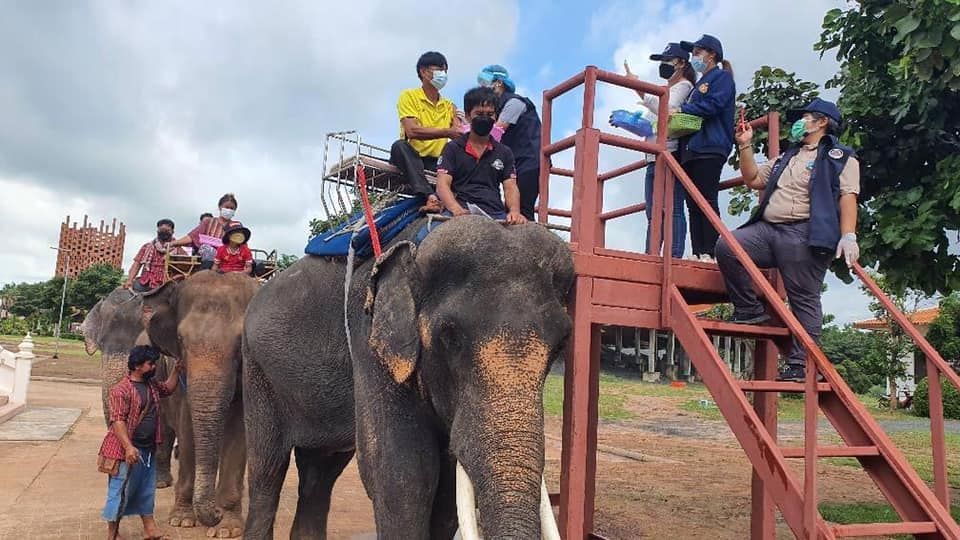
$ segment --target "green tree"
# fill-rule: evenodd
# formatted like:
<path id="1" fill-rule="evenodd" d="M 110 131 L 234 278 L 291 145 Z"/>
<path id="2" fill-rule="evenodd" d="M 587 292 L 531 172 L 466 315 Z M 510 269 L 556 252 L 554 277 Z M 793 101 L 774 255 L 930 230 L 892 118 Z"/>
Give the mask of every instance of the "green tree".
<path id="1" fill-rule="evenodd" d="M 876 264 L 895 289 L 916 288 L 929 294 L 960 289 L 960 259 L 949 251 L 949 239 L 960 225 L 960 38 L 960 3 L 955 0 L 861 0 L 848 8 L 830 10 L 824 18 L 822 36 L 814 48 L 823 54 L 834 52 L 842 69 L 825 87 L 840 89 L 839 105 L 848 123 L 843 139 L 857 149 L 861 163 L 861 213 L 858 234 L 864 265 Z"/>
<path id="2" fill-rule="evenodd" d="M 76 278 L 68 282 L 68 293 L 67 297 L 68 305 L 74 308 L 74 312 L 85 314 L 100 300 L 111 292 L 122 283 L 124 276 L 122 271 L 108 264 L 98 264 L 89 267 L 79 273 Z"/>
<path id="3" fill-rule="evenodd" d="M 297 261 L 298 257 L 296 255 L 288 254 L 281 254 L 278 259 L 277 263 L 277 267 L 279 271 L 281 271 L 287 268 Z"/>
<path id="4" fill-rule="evenodd" d="M 849 325 L 841 327 L 831 325 L 824 328 L 821 338 L 821 348 L 853 390 L 858 393 L 866 393 L 871 386 L 885 383 L 885 377 L 882 358 L 875 343 L 876 339 L 874 333 L 859 330 Z"/>
<path id="5" fill-rule="evenodd" d="M 955 366 L 960 364 L 960 294 L 955 293 L 941 300 L 939 313 L 936 319 L 932 322 L 927 334 L 926 338 L 937 350 L 946 361 L 951 363 Z"/>

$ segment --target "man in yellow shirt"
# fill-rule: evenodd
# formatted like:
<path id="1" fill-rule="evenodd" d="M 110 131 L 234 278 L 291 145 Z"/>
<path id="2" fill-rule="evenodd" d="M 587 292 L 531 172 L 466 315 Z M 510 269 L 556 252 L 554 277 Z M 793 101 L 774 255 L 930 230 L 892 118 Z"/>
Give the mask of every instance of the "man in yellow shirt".
<path id="1" fill-rule="evenodd" d="M 431 51 L 422 54 L 415 67 L 421 83 L 421 87 L 404 90 L 400 95 L 397 106 L 400 123 L 400 139 L 391 146 L 390 162 L 398 167 L 409 183 L 413 193 L 427 197 L 427 209 L 440 211 L 440 202 L 425 177 L 424 170 L 436 170 L 437 161 L 449 139 L 460 136 L 460 123 L 453 103 L 439 94 L 447 81 L 447 61 L 440 52 Z"/>

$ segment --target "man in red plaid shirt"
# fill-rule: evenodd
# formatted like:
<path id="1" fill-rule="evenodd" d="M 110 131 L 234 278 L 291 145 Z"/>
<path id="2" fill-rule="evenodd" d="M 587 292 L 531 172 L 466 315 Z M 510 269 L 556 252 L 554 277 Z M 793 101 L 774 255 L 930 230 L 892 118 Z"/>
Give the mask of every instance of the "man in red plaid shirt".
<path id="1" fill-rule="evenodd" d="M 156 487 L 156 470 L 153 458 L 157 444 L 162 443 L 162 428 L 160 418 L 160 398 L 172 394 L 177 388 L 181 365 L 178 360 L 165 382 L 159 383 L 151 379 L 161 355 L 159 350 L 150 346 L 137 346 L 132 349 L 128 358 L 129 375 L 112 387 L 108 398 L 110 428 L 102 443 L 99 453 L 104 459 L 121 461 L 116 474 L 109 477 L 107 499 L 102 515 L 108 523 L 108 539 L 117 539 L 120 519 L 128 515 L 140 515 L 143 521 L 144 538 L 163 538 L 154 518 L 154 498 Z"/>
<path id="2" fill-rule="evenodd" d="M 166 281 L 166 269 L 165 264 L 166 254 L 177 255 L 187 255 L 183 249 L 172 245 L 174 229 L 174 221 L 165 218 L 157 222 L 157 237 L 141 247 L 134 259 L 128 275 L 128 280 L 123 284 L 124 288 L 132 288 L 136 292 L 144 292 L 155 289 Z M 139 279 L 136 279 L 139 271 Z"/>

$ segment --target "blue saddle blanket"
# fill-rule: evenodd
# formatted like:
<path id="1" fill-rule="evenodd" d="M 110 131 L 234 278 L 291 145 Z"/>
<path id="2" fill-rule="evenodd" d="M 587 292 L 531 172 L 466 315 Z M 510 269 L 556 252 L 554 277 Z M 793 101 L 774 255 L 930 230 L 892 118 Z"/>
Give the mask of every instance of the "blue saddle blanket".
<path id="1" fill-rule="evenodd" d="M 357 257 L 368 257 L 374 253 L 369 229 L 362 211 L 352 215 L 345 224 L 324 232 L 310 239 L 305 249 L 305 254 L 320 256 L 347 256 L 352 237 L 353 248 Z M 402 200 L 378 212 L 374 218 L 381 244 L 385 245 L 408 225 L 419 217 L 419 210 L 423 203 L 421 196 Z"/>

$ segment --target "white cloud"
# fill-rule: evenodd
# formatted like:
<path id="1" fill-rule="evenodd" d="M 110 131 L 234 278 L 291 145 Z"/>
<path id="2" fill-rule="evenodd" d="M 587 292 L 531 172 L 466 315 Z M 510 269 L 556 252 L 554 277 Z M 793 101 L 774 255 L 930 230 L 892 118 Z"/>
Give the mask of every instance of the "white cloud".
<path id="1" fill-rule="evenodd" d="M 449 60 L 452 85 L 445 93 L 454 97 L 473 84 L 473 76 L 490 58 L 503 57 L 513 48 L 518 13 L 514 0 L 495 0 L 484 5 L 486 18 L 497 21 L 498 32 L 464 18 L 451 33 L 448 18 L 436 16 L 435 6 L 416 1 L 343 3 L 292 1 L 263 4 L 174 2 L 123 4 L 98 2 L 54 8 L 26 3 L 5 10 L 0 27 L 0 111 L 0 223 L 0 282 L 44 280 L 52 276 L 59 223 L 65 217 L 118 218 L 128 225 L 125 265 L 152 233 L 157 218 L 174 218 L 181 234 L 193 226 L 202 211 L 214 211 L 217 198 L 226 191 L 235 192 L 239 201 L 238 217 L 253 229 L 252 246 L 302 254 L 309 218 L 320 214 L 319 188 L 324 134 L 331 131 L 359 129 L 367 140 L 388 146 L 397 133 L 395 106 L 398 91 L 417 84 L 413 65 L 425 50 L 441 50 Z M 461 0 L 443 5 L 446 13 L 469 13 L 473 5 Z"/>

